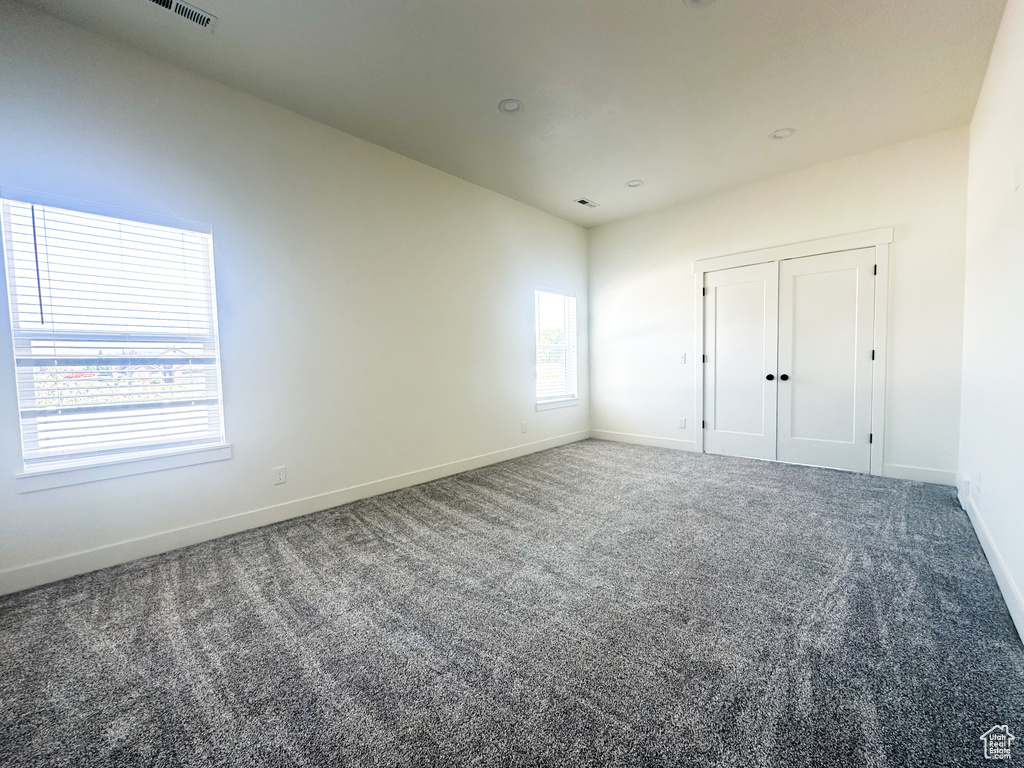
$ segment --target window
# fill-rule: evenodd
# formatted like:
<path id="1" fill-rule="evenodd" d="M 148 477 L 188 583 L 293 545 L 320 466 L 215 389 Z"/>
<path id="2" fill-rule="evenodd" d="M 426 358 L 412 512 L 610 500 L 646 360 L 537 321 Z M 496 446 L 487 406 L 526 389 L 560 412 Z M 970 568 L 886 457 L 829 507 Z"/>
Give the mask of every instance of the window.
<path id="1" fill-rule="evenodd" d="M 0 206 L 25 473 L 88 466 L 224 445 L 220 374 L 211 235 L 200 226 L 194 228 L 123 218 L 43 204 L 31 193 L 17 200 L 4 188 Z"/>
<path id="2" fill-rule="evenodd" d="M 535 295 L 536 309 L 536 396 L 538 407 L 575 404 L 577 397 L 576 305 L 576 297 L 538 290 Z"/>

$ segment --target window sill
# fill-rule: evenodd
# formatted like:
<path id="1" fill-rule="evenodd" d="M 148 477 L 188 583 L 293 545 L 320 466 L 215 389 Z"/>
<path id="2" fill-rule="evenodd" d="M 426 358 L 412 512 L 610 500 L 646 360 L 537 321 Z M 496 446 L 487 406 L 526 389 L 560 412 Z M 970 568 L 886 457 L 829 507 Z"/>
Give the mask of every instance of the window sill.
<path id="1" fill-rule="evenodd" d="M 231 445 L 223 444 L 119 459 L 100 464 L 46 468 L 26 471 L 15 476 L 15 486 L 18 493 L 25 493 L 92 482 L 96 481 L 224 460 L 231 458 Z"/>
<path id="2" fill-rule="evenodd" d="M 561 408 L 570 407 L 578 405 L 579 401 L 578 397 L 570 398 L 540 402 L 536 403 L 536 410 L 540 411 Z"/>

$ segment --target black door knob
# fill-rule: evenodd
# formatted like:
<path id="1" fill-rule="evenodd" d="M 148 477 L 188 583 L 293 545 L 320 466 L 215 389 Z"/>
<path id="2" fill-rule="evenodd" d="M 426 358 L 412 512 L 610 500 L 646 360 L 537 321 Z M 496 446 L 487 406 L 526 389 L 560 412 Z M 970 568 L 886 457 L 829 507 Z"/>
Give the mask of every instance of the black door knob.
<path id="1" fill-rule="evenodd" d="M 783 381 L 787 381 L 789 378 L 790 377 L 786 374 L 782 374 L 779 378 Z"/>
<path id="2" fill-rule="evenodd" d="M 773 381 L 775 377 L 773 374 L 769 374 L 766 376 L 766 380 L 771 381 Z"/>

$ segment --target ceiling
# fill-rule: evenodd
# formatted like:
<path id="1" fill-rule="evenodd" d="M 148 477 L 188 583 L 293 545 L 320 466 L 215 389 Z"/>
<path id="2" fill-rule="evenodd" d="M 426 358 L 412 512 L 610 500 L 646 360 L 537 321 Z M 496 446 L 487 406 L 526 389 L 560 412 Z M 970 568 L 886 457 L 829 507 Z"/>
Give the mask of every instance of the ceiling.
<path id="1" fill-rule="evenodd" d="M 219 17 L 212 34 L 145 0 L 28 0 L 28 4 L 166 60 L 586 227 L 660 208 L 708 193 L 969 122 L 1006 0 L 718 0 L 705 7 L 693 7 L 684 0 L 253 0 L 194 0 L 195 5 Z M 504 98 L 518 98 L 524 105 L 518 114 L 501 114 L 497 104 Z M 784 126 L 797 129 L 791 139 L 771 140 L 768 134 Z M 600 206 L 586 209 L 573 201 L 584 196 Z M 645 181 L 638 189 L 624 186 L 631 178 Z"/>

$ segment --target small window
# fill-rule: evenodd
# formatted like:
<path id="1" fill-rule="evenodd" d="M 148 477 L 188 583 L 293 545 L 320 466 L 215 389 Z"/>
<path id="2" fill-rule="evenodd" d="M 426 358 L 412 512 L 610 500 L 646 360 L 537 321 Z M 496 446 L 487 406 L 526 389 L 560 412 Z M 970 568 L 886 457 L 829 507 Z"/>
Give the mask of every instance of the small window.
<path id="1" fill-rule="evenodd" d="M 576 298 L 572 296 L 538 290 L 535 297 L 536 305 L 536 397 L 538 405 L 577 400 Z"/>
<path id="2" fill-rule="evenodd" d="M 24 465 L 26 472 L 89 466 L 224 444 L 212 239 L 209 232 L 11 199 L 7 189 L 0 203 Z"/>

